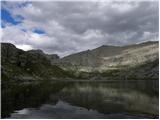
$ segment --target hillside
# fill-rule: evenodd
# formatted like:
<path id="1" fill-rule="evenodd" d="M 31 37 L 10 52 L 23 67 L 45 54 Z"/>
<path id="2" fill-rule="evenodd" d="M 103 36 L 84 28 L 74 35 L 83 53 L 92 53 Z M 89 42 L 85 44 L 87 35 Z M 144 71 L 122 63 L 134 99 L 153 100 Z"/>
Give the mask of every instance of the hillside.
<path id="1" fill-rule="evenodd" d="M 110 80 L 117 79 L 122 79 L 120 80 L 129 79 L 158 79 L 159 75 L 159 69 L 158 42 L 146 42 L 144 43 L 125 46 L 110 46 L 104 45 L 98 48 L 70 55 L 60 59 L 58 55 L 54 54 L 50 55 L 46 54 L 41 50 L 35 50 L 25 51 L 16 48 L 13 44 L 7 43 L 1 43 L 1 50 L 2 56 L 1 54 L 2 61 L 1 59 L 2 64 L 1 68 L 2 72 L 2 80 L 12 80 L 22 82 L 26 82 L 38 80 L 45 80 L 61 78 L 78 79 L 92 79 L 96 80 L 101 79 L 105 80 L 112 79 Z"/>
<path id="2" fill-rule="evenodd" d="M 51 62 L 47 55 L 43 53 L 43 51 L 38 50 L 24 51 L 20 49 L 18 49 L 13 45 L 9 43 L 1 43 L 1 63 L 2 79 L 2 83 L 7 82 L 7 80 L 23 82 L 27 82 L 31 81 L 47 79 L 55 77 L 57 78 L 61 78 L 68 77 L 68 76 L 67 72 L 63 70 L 59 67 L 55 65 L 51 65 Z M 55 55 L 55 59 L 56 57 L 58 55 Z"/>
<path id="3" fill-rule="evenodd" d="M 116 69 L 121 68 L 127 66 L 127 67 L 131 66 L 130 67 L 137 65 L 140 65 L 148 61 L 153 61 L 159 58 L 158 50 L 159 46 L 158 47 L 158 42 L 149 42 L 151 41 L 143 43 L 125 46 L 110 46 L 104 45 L 98 48 L 91 50 L 89 50 L 74 54 L 67 56 L 61 59 L 60 62 L 61 67 L 68 69 L 72 69 L 74 70 L 90 72 L 93 71 L 104 71 L 112 69 Z"/>

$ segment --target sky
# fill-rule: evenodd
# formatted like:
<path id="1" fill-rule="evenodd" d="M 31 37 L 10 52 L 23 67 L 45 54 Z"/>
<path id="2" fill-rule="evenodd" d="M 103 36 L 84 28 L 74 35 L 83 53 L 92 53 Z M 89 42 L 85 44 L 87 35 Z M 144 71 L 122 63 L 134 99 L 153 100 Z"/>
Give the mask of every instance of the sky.
<path id="1" fill-rule="evenodd" d="M 1 27 L 2 35 L 1 42 L 8 42 L 16 45 L 16 47 L 24 50 L 39 49 L 43 50 L 46 54 L 57 54 L 61 57 L 74 53 L 90 49 L 93 49 L 103 45 L 125 45 L 138 43 L 146 41 L 158 41 L 159 37 L 159 32 L 158 28 L 159 24 L 159 15 L 158 11 L 159 9 L 159 5 L 158 1 L 151 0 L 153 1 L 145 0 L 141 1 L 131 0 L 133 1 L 125 0 L 114 0 L 99 2 L 95 0 L 91 2 L 80 1 L 76 2 L 72 1 L 60 1 L 62 2 L 54 1 L 1 1 Z"/>

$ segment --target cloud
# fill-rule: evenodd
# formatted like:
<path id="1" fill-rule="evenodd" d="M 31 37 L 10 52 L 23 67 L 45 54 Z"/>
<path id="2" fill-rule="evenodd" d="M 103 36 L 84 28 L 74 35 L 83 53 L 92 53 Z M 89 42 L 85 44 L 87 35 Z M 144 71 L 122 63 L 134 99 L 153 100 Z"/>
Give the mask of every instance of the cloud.
<path id="1" fill-rule="evenodd" d="M 158 5 L 158 1 L 143 1 L 139 2 L 133 1 L 130 2 L 126 1 L 97 2 L 57 2 L 49 1 L 47 2 L 6 2 L 2 3 L 2 9 L 5 9 L 9 11 L 14 19 L 18 19 L 16 16 L 22 17 L 24 19 L 20 19 L 21 23 L 14 25 L 6 23 L 5 24 L 6 27 L 2 28 L 2 41 L 9 42 L 21 47 L 25 46 L 24 49 L 43 49 L 47 53 L 56 53 L 62 56 L 81 51 L 89 49 L 92 49 L 105 44 L 119 45 L 123 45 L 145 41 L 150 40 L 158 40 L 158 23 L 159 25 L 158 12 L 159 7 Z M 40 32 L 35 32 L 35 30 L 40 30 Z M 43 35 L 39 33 L 43 31 Z"/>
<path id="2" fill-rule="evenodd" d="M 33 49 L 30 45 L 16 45 L 17 48 L 22 49 L 26 51 Z"/>

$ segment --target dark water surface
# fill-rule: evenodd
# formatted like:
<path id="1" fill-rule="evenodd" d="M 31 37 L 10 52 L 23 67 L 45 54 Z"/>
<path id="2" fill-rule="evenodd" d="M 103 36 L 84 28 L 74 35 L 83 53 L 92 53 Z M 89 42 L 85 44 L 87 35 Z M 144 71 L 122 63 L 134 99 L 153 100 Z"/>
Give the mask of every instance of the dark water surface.
<path id="1" fill-rule="evenodd" d="M 39 84 L 14 84 L 9 88 L 5 90 L 2 89 L 2 117 L 5 118 L 15 118 L 13 119 L 20 118 L 38 118 L 53 118 L 51 119 L 58 118 L 71 118 L 69 119 L 76 118 L 158 118 L 159 109 L 158 90 L 158 81 L 154 80 L 138 80 L 133 81 L 121 81 L 95 82 L 97 81 L 91 82 L 86 82 L 82 81 L 70 82 L 47 82 Z"/>

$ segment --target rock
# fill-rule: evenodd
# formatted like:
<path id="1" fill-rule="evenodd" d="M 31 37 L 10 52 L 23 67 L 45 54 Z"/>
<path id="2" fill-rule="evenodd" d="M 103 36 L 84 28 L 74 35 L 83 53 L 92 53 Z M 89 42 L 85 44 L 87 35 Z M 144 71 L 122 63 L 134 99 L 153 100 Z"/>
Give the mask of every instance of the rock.
<path id="1" fill-rule="evenodd" d="M 56 55 L 48 55 L 44 53 L 44 52 L 40 50 L 36 50 L 24 51 L 15 47 L 15 46 L 9 43 L 1 43 L 1 51 L 2 67 L 3 65 L 2 72 L 3 76 L 9 76 L 12 80 L 12 78 L 25 80 L 25 77 L 21 77 L 24 76 L 29 76 L 33 78 L 39 77 L 43 77 L 48 78 L 52 76 L 59 77 L 64 76 L 66 76 L 61 74 L 65 73 L 62 69 L 57 66 L 53 66 L 52 63 L 55 59 L 56 60 L 60 58 L 55 54 Z"/>
<path id="2" fill-rule="evenodd" d="M 48 59 L 48 61 L 49 59 L 52 65 L 56 65 L 59 61 L 60 58 L 59 57 L 57 54 L 46 54 L 46 56 Z"/>
<path id="3" fill-rule="evenodd" d="M 127 66 L 134 66 L 140 64 L 142 64 L 148 61 L 153 61 L 158 58 L 159 54 L 158 46 L 158 42 L 153 42 L 149 41 L 144 43 L 131 45 L 125 46 L 110 46 L 104 45 L 98 48 L 77 53 L 67 56 L 61 59 L 60 58 L 59 65 L 62 67 L 67 69 L 71 68 L 70 69 L 86 71 L 86 70 L 91 71 L 104 71 L 110 69 L 116 69 L 121 68 Z"/>

